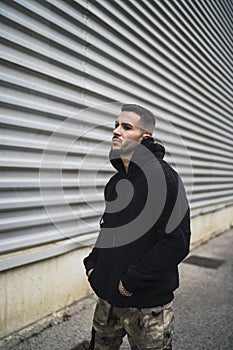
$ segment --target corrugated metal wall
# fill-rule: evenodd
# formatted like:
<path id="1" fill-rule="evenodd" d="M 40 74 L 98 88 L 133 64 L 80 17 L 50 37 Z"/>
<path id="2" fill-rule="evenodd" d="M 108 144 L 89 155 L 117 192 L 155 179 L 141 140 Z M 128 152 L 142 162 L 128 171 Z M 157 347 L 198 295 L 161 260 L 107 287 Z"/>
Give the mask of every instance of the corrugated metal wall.
<path id="1" fill-rule="evenodd" d="M 1 93 L 1 197 L 0 240 L 2 253 L 15 252 L 9 259 L 1 258 L 0 269 L 4 269 L 65 252 L 76 248 L 81 240 L 93 237 L 98 229 L 98 220 L 103 209 L 103 187 L 113 170 L 107 160 L 113 124 L 121 103 L 138 103 L 152 109 L 157 117 L 157 127 L 155 135 L 168 149 L 167 159 L 181 172 L 194 212 L 229 205 L 233 203 L 233 150 L 232 139 L 233 125 L 232 108 L 232 18 L 233 2 L 229 0 L 168 1 L 102 0 L 51 0 L 47 1 L 19 0 L 1 1 L 2 20 L 1 25 L 1 78 L 2 82 Z M 23 255 L 17 252 L 28 249 Z M 39 247 L 46 243 L 46 247 Z"/>

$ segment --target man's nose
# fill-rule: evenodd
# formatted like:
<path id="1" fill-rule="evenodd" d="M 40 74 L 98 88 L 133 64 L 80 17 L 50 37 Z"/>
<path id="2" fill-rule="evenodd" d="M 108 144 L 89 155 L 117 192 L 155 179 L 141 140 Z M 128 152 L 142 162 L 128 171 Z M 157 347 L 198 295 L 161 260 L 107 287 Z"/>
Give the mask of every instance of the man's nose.
<path id="1" fill-rule="evenodd" d="M 116 127 L 113 131 L 113 135 L 119 135 L 117 136 L 121 135 L 120 129 L 120 125 Z"/>

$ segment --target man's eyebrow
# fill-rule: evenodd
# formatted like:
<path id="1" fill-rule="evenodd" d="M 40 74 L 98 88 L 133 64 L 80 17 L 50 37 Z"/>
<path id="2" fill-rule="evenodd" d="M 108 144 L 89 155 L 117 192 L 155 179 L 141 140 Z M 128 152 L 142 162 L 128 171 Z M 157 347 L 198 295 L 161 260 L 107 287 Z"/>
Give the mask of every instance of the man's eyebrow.
<path id="1" fill-rule="evenodd" d="M 120 124 L 124 126 L 126 125 L 127 126 L 132 126 L 132 127 L 135 125 L 129 122 L 124 122 L 118 123 L 120 122 L 116 120 L 115 123 L 116 124 L 120 125 L 118 124 Z"/>
<path id="2" fill-rule="evenodd" d="M 122 125 L 133 126 L 134 126 L 134 124 L 127 122 L 122 122 Z"/>

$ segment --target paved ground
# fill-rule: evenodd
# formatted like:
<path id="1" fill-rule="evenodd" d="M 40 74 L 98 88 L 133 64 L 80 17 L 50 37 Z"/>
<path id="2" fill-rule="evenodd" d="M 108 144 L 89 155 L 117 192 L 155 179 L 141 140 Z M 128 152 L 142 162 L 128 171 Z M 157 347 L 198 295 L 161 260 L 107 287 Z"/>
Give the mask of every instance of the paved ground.
<path id="1" fill-rule="evenodd" d="M 211 240 L 207 243 L 193 250 L 189 256 L 194 260 L 189 263 L 182 263 L 180 267 L 181 285 L 176 294 L 175 302 L 176 328 L 174 339 L 174 350 L 233 350 L 233 256 L 232 252 L 233 244 L 233 228 L 225 233 Z M 36 327 L 29 338 L 14 345 L 12 340 L 0 346 L 0 349 L 9 350 L 70 350 L 83 340 L 90 338 L 91 322 L 93 314 L 95 302 L 95 297 L 92 295 L 80 301 L 68 309 L 65 313 L 62 318 L 55 319 L 47 324 L 47 328 L 42 331 Z M 126 339 L 120 350 L 125 350 L 130 349 Z"/>

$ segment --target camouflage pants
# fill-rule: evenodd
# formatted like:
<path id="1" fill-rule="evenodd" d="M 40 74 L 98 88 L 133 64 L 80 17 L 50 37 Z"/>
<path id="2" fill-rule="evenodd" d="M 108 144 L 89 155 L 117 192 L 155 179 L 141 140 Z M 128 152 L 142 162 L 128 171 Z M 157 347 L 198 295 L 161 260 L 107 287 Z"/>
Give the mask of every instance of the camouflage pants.
<path id="1" fill-rule="evenodd" d="M 92 349 L 97 350 L 119 350 L 123 338 L 126 334 L 132 350 L 142 350 L 146 349 L 157 350 L 172 350 L 172 345 L 173 323 L 174 317 L 172 305 L 172 302 L 162 306 L 151 308 L 144 308 L 140 309 L 136 308 L 120 308 L 114 307 L 104 300 L 99 299 L 96 306 L 93 322 L 93 326 Z"/>

